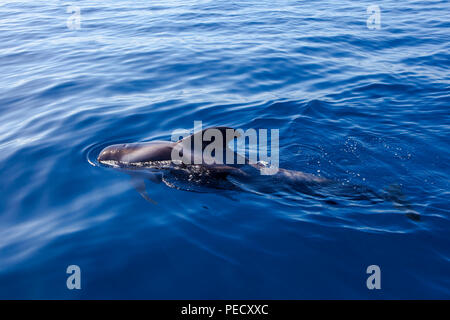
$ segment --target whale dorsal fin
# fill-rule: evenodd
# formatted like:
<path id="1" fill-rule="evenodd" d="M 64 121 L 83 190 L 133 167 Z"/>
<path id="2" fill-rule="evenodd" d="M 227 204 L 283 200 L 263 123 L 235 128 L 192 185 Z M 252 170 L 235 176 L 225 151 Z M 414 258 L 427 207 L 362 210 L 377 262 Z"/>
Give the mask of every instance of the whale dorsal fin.
<path id="1" fill-rule="evenodd" d="M 226 160 L 226 153 L 232 150 L 228 147 L 228 143 L 241 136 L 240 132 L 230 127 L 223 126 L 219 126 L 215 127 L 210 127 L 202 130 L 184 138 L 175 143 L 182 145 L 182 152 L 183 158 L 191 159 L 191 163 L 195 163 L 194 159 L 201 159 L 205 160 L 203 154 L 199 154 L 198 152 L 204 153 L 203 152 L 207 146 L 214 142 L 217 131 L 221 133 L 222 139 L 222 150 L 223 154 L 222 159 Z M 235 152 L 233 152 L 234 163 L 242 164 L 247 162 L 246 158 L 239 155 Z M 209 130 L 211 130 L 211 141 L 205 140 L 205 134 Z M 201 142 L 201 150 L 195 150 L 197 142 Z M 218 164 L 224 164 L 222 163 L 215 163 Z M 216 132 L 212 132 L 213 129 Z M 235 159 L 241 159 L 238 161 Z"/>
<path id="2" fill-rule="evenodd" d="M 204 141 L 203 138 L 206 131 L 211 130 L 218 130 L 222 135 L 224 144 L 224 148 L 226 148 L 229 142 L 235 139 L 236 138 L 240 137 L 240 133 L 234 129 L 230 127 L 222 126 L 219 126 L 215 127 L 210 127 L 202 130 L 180 140 L 176 143 L 186 142 L 190 142 L 191 143 L 191 147 L 194 148 L 193 143 L 197 137 L 201 142 L 202 140 L 202 149 L 203 149 L 212 141 Z"/>

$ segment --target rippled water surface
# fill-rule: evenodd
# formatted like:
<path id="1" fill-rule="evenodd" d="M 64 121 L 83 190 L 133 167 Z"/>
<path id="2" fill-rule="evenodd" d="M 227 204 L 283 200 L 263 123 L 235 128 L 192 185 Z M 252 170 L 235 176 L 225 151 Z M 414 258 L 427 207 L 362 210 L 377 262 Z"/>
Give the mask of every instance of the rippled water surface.
<path id="1" fill-rule="evenodd" d="M 450 3 L 446 1 L 232 1 L 76 1 L 81 11 L 81 29 L 68 29 L 67 1 L 1 1 L 0 9 L 0 298 L 365 298 L 450 298 L 449 144 L 450 114 Z M 108 144 L 158 139 L 169 140 L 174 128 L 192 128 L 195 120 L 202 120 L 204 126 L 224 125 L 237 128 L 280 129 L 280 167 L 324 176 L 346 186 L 358 185 L 377 191 L 396 186 L 421 218 L 416 222 L 389 201 L 374 203 L 336 194 L 328 201 L 280 186 L 277 192 L 244 192 L 238 191 L 194 193 L 149 183 L 148 190 L 157 205 L 145 201 L 132 186 L 128 175 L 96 165 L 97 153 Z M 66 268 L 73 263 L 82 269 L 82 291 L 66 289 Z M 366 289 L 366 267 L 373 264 L 381 266 L 381 290 Z M 369 30 L 366 24 L 368 6 L 375 4 L 381 6 L 381 29 Z"/>

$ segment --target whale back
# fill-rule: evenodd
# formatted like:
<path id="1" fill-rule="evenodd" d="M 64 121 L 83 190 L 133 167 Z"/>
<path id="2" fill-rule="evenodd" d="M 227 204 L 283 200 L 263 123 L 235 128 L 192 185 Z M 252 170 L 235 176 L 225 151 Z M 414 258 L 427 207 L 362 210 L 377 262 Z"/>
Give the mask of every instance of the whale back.
<path id="1" fill-rule="evenodd" d="M 117 144 L 106 147 L 100 153 L 98 157 L 98 162 L 105 163 L 109 161 L 116 162 L 123 164 L 128 164 L 150 162 L 174 160 L 180 160 L 184 163 L 199 164 L 210 164 L 213 160 L 215 165 L 224 165 L 227 153 L 231 151 L 228 147 L 228 143 L 235 138 L 240 136 L 232 128 L 226 127 L 211 127 L 195 133 L 176 142 L 164 141 L 156 141 L 137 143 Z M 214 149 L 214 158 L 206 156 L 205 150 L 216 138 L 216 134 L 221 135 L 221 144 L 214 144 L 219 147 Z M 236 164 L 236 158 L 241 157 L 243 160 L 238 163 L 249 163 L 246 158 L 232 152 Z M 218 152 L 222 153 L 223 162 L 219 163 L 216 161 Z M 178 155 L 178 158 L 174 159 L 174 155 Z"/>

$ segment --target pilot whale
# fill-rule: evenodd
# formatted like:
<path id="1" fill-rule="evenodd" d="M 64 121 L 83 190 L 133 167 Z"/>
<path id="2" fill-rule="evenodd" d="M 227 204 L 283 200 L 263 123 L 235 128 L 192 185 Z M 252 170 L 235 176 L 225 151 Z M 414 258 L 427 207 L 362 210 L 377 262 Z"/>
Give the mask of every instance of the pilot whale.
<path id="1" fill-rule="evenodd" d="M 299 171 L 278 168 L 274 174 L 266 175 L 261 175 L 261 171 L 268 168 L 266 163 L 252 162 L 247 158 L 229 149 L 228 145 L 232 138 L 224 139 L 222 147 L 215 150 L 216 155 L 221 151 L 224 156 L 218 158 L 225 159 L 225 153 L 231 153 L 234 161 L 230 163 L 209 158 L 203 152 L 208 144 L 204 142 L 199 150 L 195 150 L 193 141 L 197 138 L 203 136 L 207 130 L 216 130 L 226 136 L 226 131 L 234 129 L 227 127 L 210 127 L 178 141 L 156 141 L 133 143 L 116 144 L 108 146 L 99 153 L 97 161 L 104 166 L 111 167 L 124 172 L 131 176 L 132 183 L 141 196 L 149 202 L 156 203 L 148 194 L 146 190 L 145 179 L 156 183 L 163 182 L 170 187 L 190 191 L 200 191 L 195 186 L 210 189 L 241 190 L 259 193 L 269 193 L 276 192 L 276 186 L 280 185 L 303 193 L 321 198 L 329 204 L 338 204 L 334 201 L 316 190 L 328 186 L 339 195 L 345 195 L 354 200 L 365 200 L 375 203 L 388 200 L 393 202 L 395 206 L 405 211 L 408 217 L 414 220 L 419 220 L 419 214 L 413 210 L 404 198 L 399 189 L 391 186 L 388 190 L 381 193 L 375 192 L 361 186 L 349 186 L 345 189 L 335 181 L 319 176 Z"/>
<path id="2" fill-rule="evenodd" d="M 263 163 L 258 163 L 252 162 L 247 158 L 229 149 L 228 144 L 232 138 L 223 140 L 221 148 L 215 150 L 215 158 L 211 159 L 203 152 L 208 144 L 205 141 L 199 150 L 195 150 L 193 143 L 197 136 L 202 135 L 209 130 L 216 130 L 224 136 L 226 135 L 226 130 L 235 130 L 228 127 L 211 127 L 196 133 L 176 142 L 164 141 L 154 141 L 138 143 L 115 144 L 107 147 L 102 150 L 97 158 L 98 162 L 104 165 L 124 169 L 138 171 L 146 170 L 148 172 L 164 171 L 181 174 L 185 172 L 192 178 L 197 176 L 206 175 L 208 179 L 223 179 L 230 175 L 235 176 L 249 177 L 259 171 L 267 169 Z M 303 172 L 277 168 L 274 177 L 288 181 L 310 183 L 326 183 L 328 180 L 324 178 Z M 232 154 L 233 161 L 230 163 L 223 160 L 227 152 Z M 221 151 L 224 155 L 221 161 L 217 161 L 217 153 Z M 176 160 L 175 154 L 180 156 Z"/>

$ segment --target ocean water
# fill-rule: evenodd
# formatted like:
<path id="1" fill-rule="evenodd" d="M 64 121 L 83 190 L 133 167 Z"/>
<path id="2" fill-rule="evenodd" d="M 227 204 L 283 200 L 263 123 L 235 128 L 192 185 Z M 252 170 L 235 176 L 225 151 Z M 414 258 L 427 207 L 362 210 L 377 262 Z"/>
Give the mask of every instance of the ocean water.
<path id="1" fill-rule="evenodd" d="M 450 208 L 449 204 L 450 140 L 450 1 L 252 1 L 51 1 L 0 1 L 0 8 L 0 298 L 61 299 L 135 298 L 154 299 L 395 299 L 450 298 Z M 174 128 L 191 128 L 197 119 L 205 126 L 224 125 L 237 128 L 280 129 L 280 167 L 324 176 L 346 186 L 359 185 L 378 191 L 394 186 L 400 188 L 404 198 L 420 215 L 420 221 L 409 218 L 389 201 L 373 203 L 335 194 L 329 202 L 279 185 L 279 192 L 188 192 L 149 182 L 148 191 L 157 204 L 146 202 L 134 189 L 127 175 L 96 164 L 97 153 L 108 144 L 169 139 Z M 81 270 L 81 290 L 67 290 L 67 266 L 78 265 Z M 375 264 L 381 269 L 381 290 L 368 290 L 366 268 Z M 380 24 L 367 24 L 368 6 L 380 6 Z M 80 26 L 76 24 L 77 9 L 80 13 Z"/>

